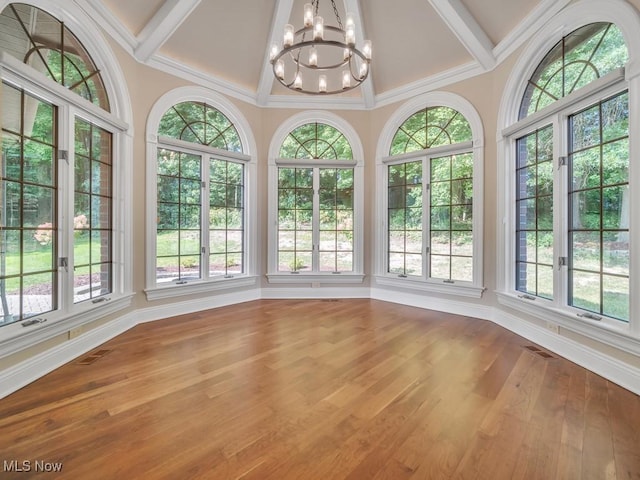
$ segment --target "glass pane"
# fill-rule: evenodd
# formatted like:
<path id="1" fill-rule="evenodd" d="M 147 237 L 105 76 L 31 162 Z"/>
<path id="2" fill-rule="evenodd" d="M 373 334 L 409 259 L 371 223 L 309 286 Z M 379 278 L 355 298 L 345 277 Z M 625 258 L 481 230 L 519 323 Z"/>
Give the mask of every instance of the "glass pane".
<path id="1" fill-rule="evenodd" d="M 464 281 L 471 282 L 473 279 L 473 259 L 469 257 L 463 257 L 451 256 L 451 279 L 459 281 Z"/>
<path id="2" fill-rule="evenodd" d="M 175 256 L 176 257 L 161 257 L 157 258 L 156 263 L 156 280 L 158 283 L 169 282 L 174 281 L 179 278 L 179 257 Z"/>
<path id="3" fill-rule="evenodd" d="M 599 274 L 579 271 L 572 271 L 572 305 L 576 307 L 594 312 L 599 313 L 601 308 L 600 295 L 601 283 Z"/>
<path id="4" fill-rule="evenodd" d="M 629 279 L 625 277 L 621 277 L 608 275 L 603 275 L 603 314 L 628 322 L 630 317 L 629 314 Z"/>

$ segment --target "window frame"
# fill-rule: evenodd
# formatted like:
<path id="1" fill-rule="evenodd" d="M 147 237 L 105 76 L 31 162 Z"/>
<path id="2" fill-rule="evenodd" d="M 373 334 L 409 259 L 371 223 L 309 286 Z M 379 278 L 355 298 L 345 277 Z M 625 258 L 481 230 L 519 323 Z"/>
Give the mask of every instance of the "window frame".
<path id="1" fill-rule="evenodd" d="M 233 290 L 254 286 L 258 283 L 256 257 L 258 243 L 256 211 L 257 205 L 256 182 L 256 160 L 255 153 L 257 149 L 249 124 L 234 104 L 222 96 L 202 87 L 181 87 L 165 93 L 154 105 L 147 120 L 146 165 L 146 276 L 144 291 L 148 300 L 171 298 L 185 295 L 212 292 L 228 293 Z M 203 160 L 213 158 L 240 163 L 244 165 L 244 273 L 231 276 L 217 276 L 182 282 L 156 282 L 157 172 L 157 149 L 163 147 L 201 156 Z M 161 119 L 170 108 L 182 102 L 190 102 L 205 103 L 218 110 L 227 117 L 237 130 L 244 152 L 240 153 L 176 139 L 158 136 L 158 131 Z M 207 226 L 201 225 L 201 232 L 208 228 L 208 221 Z M 204 189 L 200 203 L 205 201 Z"/>
<path id="2" fill-rule="evenodd" d="M 640 242 L 634 241 L 634 231 L 640 223 L 640 209 L 634 206 L 640 204 L 640 189 L 632 187 L 640 184 L 640 167 L 636 160 L 640 153 L 640 136 L 631 134 L 640 122 L 640 65 L 636 45 L 640 44 L 640 17 L 635 9 L 625 2 L 616 0 L 582 0 L 570 6 L 549 22 L 525 49 L 515 64 L 504 90 L 498 114 L 497 143 L 498 167 L 498 218 L 503 220 L 498 230 L 496 263 L 497 279 L 496 293 L 499 304 L 537 319 L 545 326 L 555 332 L 559 327 L 635 355 L 640 354 L 640 299 L 632 293 L 638 291 L 640 267 Z M 515 292 L 513 279 L 515 254 L 512 240 L 515 222 L 510 204 L 515 187 L 513 171 L 515 146 L 513 140 L 517 131 L 521 134 L 535 130 L 535 124 L 542 118 L 561 113 L 568 105 L 573 105 L 572 112 L 591 106 L 625 90 L 629 91 L 629 190 L 630 258 L 629 265 L 630 317 L 628 323 L 616 320 L 606 321 L 577 317 L 577 313 L 585 310 L 561 308 L 549 301 L 527 299 Z M 628 49 L 629 59 L 625 67 L 613 71 L 524 119 L 517 121 L 520 104 L 528 80 L 539 63 L 560 38 L 587 24 L 602 21 L 614 23 L 621 31 Z M 562 139 L 568 139 L 568 115 L 564 115 L 557 127 Z M 554 198 L 555 205 L 561 205 L 562 211 L 567 212 L 567 199 Z M 556 167 L 560 153 L 554 138 L 554 162 Z M 555 249 L 562 257 L 568 255 L 568 246 L 565 241 L 564 249 Z M 567 298 L 566 285 L 562 285 L 560 292 L 562 300 Z M 554 215 L 554 230 L 558 220 L 567 223 L 569 219 L 555 220 L 559 215 Z M 562 185 L 566 185 L 569 178 L 561 178 Z M 563 224 L 561 231 L 567 230 L 568 226 Z"/>
<path id="3" fill-rule="evenodd" d="M 68 161 L 58 159 L 58 199 L 57 203 L 58 227 L 58 244 L 56 265 L 60 257 L 73 258 L 73 188 L 74 132 L 75 118 L 78 117 L 112 133 L 113 183 L 112 225 L 113 231 L 112 257 L 113 263 L 111 293 L 101 297 L 73 303 L 73 275 L 71 262 L 65 273 L 64 267 L 58 267 L 58 309 L 36 316 L 46 321 L 23 328 L 21 321 L 0 327 L 0 345 L 3 357 L 128 307 L 132 303 L 130 234 L 131 216 L 131 165 L 132 147 L 130 121 L 132 117 L 125 80 L 115 58 L 108 47 L 87 33 L 87 26 L 92 22 L 82 12 L 70 6 L 75 15 L 67 15 L 49 2 L 38 2 L 35 6 L 60 19 L 64 19 L 65 23 L 92 56 L 96 64 L 109 65 L 103 69 L 111 72 L 103 77 L 112 112 L 104 110 L 5 52 L 0 52 L 0 76 L 3 81 L 34 96 L 57 106 L 58 112 L 58 150 L 67 152 Z M 10 2 L 1 2 L 0 9 L 5 8 Z"/>
<path id="4" fill-rule="evenodd" d="M 364 226 L 363 222 L 364 208 L 364 152 L 358 135 L 351 125 L 337 115 L 323 111 L 307 111 L 293 116 L 283 123 L 273 135 L 269 150 L 268 181 L 268 237 L 267 280 L 273 284 L 333 284 L 362 283 L 364 279 Z M 353 228 L 353 270 L 349 272 L 301 272 L 295 273 L 278 271 L 278 167 L 313 168 L 315 177 L 315 169 L 326 168 L 342 168 L 353 169 L 353 212 L 354 217 Z M 344 135 L 351 147 L 354 160 L 298 159 L 279 159 L 280 148 L 286 137 L 295 129 L 308 123 L 317 123 L 329 125 Z M 318 220 L 315 216 L 313 221 L 315 229 Z M 314 203 L 319 193 L 314 192 Z"/>
<path id="5" fill-rule="evenodd" d="M 484 155 L 483 129 L 480 116 L 470 102 L 458 95 L 448 92 L 430 92 L 407 102 L 392 115 L 383 129 L 377 148 L 377 168 L 376 172 L 378 197 L 376 204 L 376 237 L 374 265 L 375 271 L 376 284 L 413 291 L 454 295 L 473 298 L 480 298 L 485 290 L 483 283 L 483 251 Z M 401 277 L 388 271 L 388 166 L 422 159 L 429 164 L 432 159 L 459 153 L 473 153 L 473 221 L 472 225 L 473 245 L 473 281 L 467 282 L 458 280 L 451 283 L 442 279 L 428 278 L 428 271 L 423 271 L 422 277 Z M 398 128 L 411 116 L 423 108 L 447 107 L 456 111 L 466 119 L 470 125 L 472 137 L 471 141 L 436 147 L 393 156 L 389 155 L 391 145 Z M 431 228 L 423 228 L 423 238 Z M 423 171 L 423 186 L 428 181 Z M 423 207 L 426 211 L 430 204 L 424 203 Z M 422 211 L 424 220 L 428 212 Z M 423 257 L 423 265 L 429 265 Z M 430 244 L 425 242 L 423 249 Z M 425 189 L 423 195 L 429 194 Z M 430 179 L 430 171 L 426 174 Z"/>

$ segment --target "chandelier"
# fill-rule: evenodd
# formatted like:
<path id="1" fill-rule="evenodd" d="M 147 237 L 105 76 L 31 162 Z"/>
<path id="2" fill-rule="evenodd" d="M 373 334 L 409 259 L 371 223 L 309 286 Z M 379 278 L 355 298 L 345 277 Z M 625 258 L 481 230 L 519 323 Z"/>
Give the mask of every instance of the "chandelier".
<path id="1" fill-rule="evenodd" d="M 371 59 L 371 42 L 367 40 L 362 43 L 362 50 L 356 47 L 355 23 L 353 14 L 347 13 L 344 27 L 333 0 L 331 2 L 338 26 L 326 25 L 322 16 L 318 16 L 319 0 L 304 5 L 303 27 L 296 31 L 292 24 L 285 25 L 282 47 L 276 44 L 272 45 L 270 52 L 270 59 L 275 77 L 283 86 L 298 92 L 316 95 L 324 95 L 342 93 L 356 88 L 368 77 Z"/>

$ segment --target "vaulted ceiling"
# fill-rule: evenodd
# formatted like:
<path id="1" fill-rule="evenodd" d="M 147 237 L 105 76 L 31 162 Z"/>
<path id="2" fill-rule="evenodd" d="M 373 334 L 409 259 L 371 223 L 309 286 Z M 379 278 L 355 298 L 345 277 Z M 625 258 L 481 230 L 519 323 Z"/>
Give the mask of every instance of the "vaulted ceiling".
<path id="1" fill-rule="evenodd" d="M 373 54 L 370 77 L 360 88 L 329 98 L 302 95 L 285 89 L 275 81 L 268 58 L 270 45 L 281 40 L 284 23 L 290 23 L 299 28 L 302 23 L 303 5 L 311 0 L 89 0 L 79 3 L 124 48 L 140 62 L 256 105 L 309 107 L 329 105 L 333 108 L 368 109 L 386 104 L 491 70 L 525 42 L 549 19 L 572 0 L 335 0 L 341 18 L 349 11 L 355 14 L 357 36 L 372 40 Z M 331 0 L 320 0 L 320 12 L 328 24 L 335 24 Z"/>

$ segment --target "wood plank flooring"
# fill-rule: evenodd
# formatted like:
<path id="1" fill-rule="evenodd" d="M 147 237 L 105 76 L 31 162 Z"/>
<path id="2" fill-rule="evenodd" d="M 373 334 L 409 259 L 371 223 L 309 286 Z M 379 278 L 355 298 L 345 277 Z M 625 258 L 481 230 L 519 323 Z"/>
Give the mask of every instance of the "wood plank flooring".
<path id="1" fill-rule="evenodd" d="M 489 322 L 366 299 L 362 300 L 262 300 L 140 325 L 100 347 L 103 354 L 82 365 L 83 356 L 0 401 L 0 478 L 129 479 L 412 479 L 640 479 L 640 397 L 552 353 L 530 350 L 531 342 Z M 36 472 L 37 462 L 61 463 L 62 472 Z"/>

